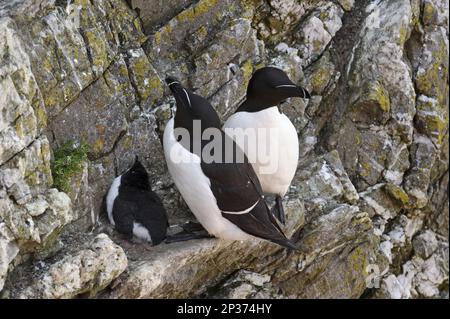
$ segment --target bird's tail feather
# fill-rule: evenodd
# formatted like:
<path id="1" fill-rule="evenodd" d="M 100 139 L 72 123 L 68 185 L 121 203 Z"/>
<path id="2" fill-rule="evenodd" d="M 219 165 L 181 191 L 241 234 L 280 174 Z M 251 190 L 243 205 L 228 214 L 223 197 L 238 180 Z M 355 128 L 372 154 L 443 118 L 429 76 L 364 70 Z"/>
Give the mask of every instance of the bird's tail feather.
<path id="1" fill-rule="evenodd" d="M 270 240 L 273 242 L 290 250 L 294 250 L 297 251 L 301 250 L 290 240 L 287 239 L 283 240 Z"/>

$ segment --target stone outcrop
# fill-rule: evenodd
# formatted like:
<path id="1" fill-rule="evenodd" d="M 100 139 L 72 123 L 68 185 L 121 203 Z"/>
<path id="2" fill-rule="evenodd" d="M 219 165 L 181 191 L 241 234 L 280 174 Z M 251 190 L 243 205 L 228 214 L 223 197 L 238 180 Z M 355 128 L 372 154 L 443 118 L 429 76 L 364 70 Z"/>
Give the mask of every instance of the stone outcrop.
<path id="1" fill-rule="evenodd" d="M 186 297 L 235 298 L 448 298 L 448 52 L 448 2 L 437 0 L 338 1 L 258 0 L 178 0 L 174 1 L 106 0 L 93 1 L 17 0 L 0 2 L 0 296 L 7 298 L 156 298 Z M 245 96 L 246 85 L 253 71 L 264 65 L 278 66 L 313 94 L 309 101 L 291 100 L 282 108 L 296 126 L 300 142 L 299 169 L 285 200 L 288 218 L 285 231 L 296 240 L 301 252 L 290 253 L 264 240 L 244 243 L 207 239 L 151 247 L 122 240 L 109 226 L 102 211 L 103 196 L 114 177 L 129 167 L 137 154 L 148 170 L 153 188 L 161 196 L 173 226 L 194 219 L 167 173 L 160 138 L 175 105 L 162 79 L 170 73 L 209 99 L 223 120 L 233 112 Z"/>

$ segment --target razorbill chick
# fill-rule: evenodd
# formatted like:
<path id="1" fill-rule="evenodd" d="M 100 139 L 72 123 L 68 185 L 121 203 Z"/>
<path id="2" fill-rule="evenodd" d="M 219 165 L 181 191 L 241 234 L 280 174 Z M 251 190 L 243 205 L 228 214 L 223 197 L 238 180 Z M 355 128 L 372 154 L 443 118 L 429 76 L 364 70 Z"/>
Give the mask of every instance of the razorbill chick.
<path id="1" fill-rule="evenodd" d="M 146 242 L 150 242 L 155 246 L 165 239 L 168 223 L 166 212 L 159 197 L 151 188 L 146 170 L 136 157 L 134 165 L 122 175 L 115 178 L 106 196 L 106 209 L 110 223 L 114 226 L 116 230 L 124 235 L 130 240 L 133 235 Z"/>
<path id="2" fill-rule="evenodd" d="M 228 118 L 223 127 L 226 133 L 230 135 L 245 152 L 249 159 L 259 179 L 264 193 L 276 195 L 276 203 L 272 211 L 281 223 L 285 224 L 285 216 L 282 202 L 282 198 L 286 193 L 296 172 L 299 154 L 299 143 L 296 129 L 287 116 L 283 114 L 280 105 L 286 99 L 292 97 L 310 98 L 309 91 L 293 83 L 282 69 L 271 67 L 264 67 L 254 73 L 248 84 L 246 99 L 239 107 L 235 113 Z M 255 140 L 252 144 L 245 141 L 247 134 L 254 134 Z"/>
<path id="3" fill-rule="evenodd" d="M 169 120 L 165 128 L 163 139 L 164 151 L 169 171 L 179 191 L 192 212 L 208 233 L 216 237 L 229 240 L 248 240 L 253 236 L 268 240 L 290 249 L 297 249 L 293 243 L 286 238 L 269 209 L 262 195 L 261 187 L 255 172 L 237 145 L 221 129 L 219 117 L 209 102 L 201 96 L 197 95 L 186 89 L 175 79 L 170 77 L 165 79 L 175 98 L 177 106 L 175 116 Z M 244 160 L 241 164 L 236 160 L 223 161 L 230 154 L 225 154 L 225 145 L 230 146 L 241 155 Z M 204 152 L 213 141 L 218 148 L 208 152 Z M 204 155 L 219 152 L 219 160 Z M 177 134 L 182 131 L 189 134 Z"/>

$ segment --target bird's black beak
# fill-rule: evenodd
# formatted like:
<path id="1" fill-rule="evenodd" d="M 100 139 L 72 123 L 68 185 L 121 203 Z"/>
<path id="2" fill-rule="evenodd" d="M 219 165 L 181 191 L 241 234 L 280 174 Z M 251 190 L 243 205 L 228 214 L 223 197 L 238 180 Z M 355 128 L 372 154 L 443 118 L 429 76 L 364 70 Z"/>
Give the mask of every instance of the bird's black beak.
<path id="1" fill-rule="evenodd" d="M 310 99 L 311 97 L 310 93 L 304 88 L 301 86 L 293 84 L 288 84 L 284 85 L 279 85 L 275 88 L 280 94 L 280 95 L 288 97 L 298 97 L 306 99 Z"/>

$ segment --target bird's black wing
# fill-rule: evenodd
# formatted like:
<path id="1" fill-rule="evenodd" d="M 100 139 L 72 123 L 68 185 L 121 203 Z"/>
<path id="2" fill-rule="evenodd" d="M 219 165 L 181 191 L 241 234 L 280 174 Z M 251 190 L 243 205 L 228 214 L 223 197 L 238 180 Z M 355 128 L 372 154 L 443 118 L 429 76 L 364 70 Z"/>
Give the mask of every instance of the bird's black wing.
<path id="1" fill-rule="evenodd" d="M 243 214 L 231 214 L 222 212 L 222 216 L 230 221 L 248 234 L 268 240 L 290 249 L 297 250 L 297 247 L 289 240 L 286 237 L 278 225 L 276 221 L 270 212 L 264 200 L 262 198 L 255 207 L 250 212 Z"/>
<path id="2" fill-rule="evenodd" d="M 116 230 L 120 233 L 124 235 L 128 238 L 131 238 L 133 235 L 133 223 L 134 221 L 133 212 L 135 209 L 135 203 L 121 199 L 119 195 L 114 202 L 113 208 L 113 212 L 112 212 Z"/>
<path id="3" fill-rule="evenodd" d="M 276 221 L 270 212 L 262 195 L 260 183 L 252 167 L 245 158 L 244 163 L 205 163 L 202 161 L 201 167 L 204 174 L 209 178 L 211 185 L 211 189 L 217 201 L 217 205 L 222 212 L 222 215 L 245 232 L 252 235 L 275 242 L 291 249 L 296 249 L 294 245 L 286 238 Z M 253 206 L 251 210 L 245 213 L 238 213 L 247 210 Z"/>
<path id="4" fill-rule="evenodd" d="M 129 208 L 129 213 L 133 216 L 133 220 L 144 226 L 149 232 L 154 245 L 158 244 L 165 239 L 167 230 L 168 222 L 166 211 L 160 199 L 153 191 L 149 191 L 132 188 L 126 192 L 121 192 L 128 198 Z"/>
<path id="5" fill-rule="evenodd" d="M 211 162 L 206 162 L 204 157 L 202 157 L 201 167 L 204 174 L 210 179 L 211 185 L 211 189 L 216 198 L 219 209 L 223 211 L 236 212 L 240 212 L 246 210 L 255 204 L 262 197 L 262 190 L 258 179 L 253 169 L 246 156 L 233 140 L 221 131 L 222 142 L 217 146 L 222 148 L 221 152 L 222 156 L 219 160 Z M 232 157 L 226 154 L 233 151 Z M 227 145 L 233 147 L 226 150 Z"/>
<path id="6" fill-rule="evenodd" d="M 206 176 L 210 179 L 211 185 L 210 187 L 217 201 L 217 204 L 220 210 L 232 212 L 240 212 L 248 209 L 261 199 L 261 193 L 256 192 L 251 180 L 247 176 L 244 165 L 230 163 L 216 164 L 212 163 L 210 164 L 202 164 L 202 170 Z"/>

